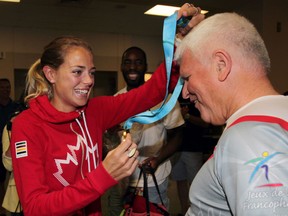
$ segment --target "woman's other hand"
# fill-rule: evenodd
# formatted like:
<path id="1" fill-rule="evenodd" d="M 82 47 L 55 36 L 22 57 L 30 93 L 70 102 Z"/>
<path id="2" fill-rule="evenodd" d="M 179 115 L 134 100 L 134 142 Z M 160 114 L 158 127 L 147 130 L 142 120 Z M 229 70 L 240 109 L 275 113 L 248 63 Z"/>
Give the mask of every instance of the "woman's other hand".
<path id="1" fill-rule="evenodd" d="M 117 181 L 118 181 L 126 177 L 131 175 L 139 164 L 139 162 L 137 159 L 139 153 L 137 149 L 137 145 L 131 141 L 131 136 L 128 132 L 125 139 L 120 143 L 118 147 L 108 152 L 107 156 L 103 162 L 103 166 L 112 177 Z"/>

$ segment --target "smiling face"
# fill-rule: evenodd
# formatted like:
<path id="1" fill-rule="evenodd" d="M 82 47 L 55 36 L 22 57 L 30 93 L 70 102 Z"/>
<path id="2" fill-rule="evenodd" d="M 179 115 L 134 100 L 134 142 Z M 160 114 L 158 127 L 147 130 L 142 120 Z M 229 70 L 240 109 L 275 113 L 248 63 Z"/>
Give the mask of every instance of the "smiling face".
<path id="1" fill-rule="evenodd" d="M 145 55 L 141 50 L 135 48 L 129 50 L 125 53 L 124 54 L 122 58 L 121 71 L 122 69 L 123 76 L 127 85 L 128 90 L 139 87 L 141 85 L 145 82 L 144 77 L 147 69 L 147 65 Z"/>
<path id="2" fill-rule="evenodd" d="M 216 125 L 220 125 L 225 123 L 225 119 L 222 114 L 222 107 L 221 95 L 218 90 L 219 90 L 218 74 L 215 71 L 213 65 L 213 61 L 206 60 L 205 65 L 195 58 L 191 52 L 185 51 L 181 59 L 180 70 L 180 75 L 184 80 L 184 84 L 182 92 L 182 96 L 186 99 L 190 99 L 190 102 L 195 104 L 195 107 L 199 110 L 201 114 L 201 118 L 205 121 Z"/>
<path id="3" fill-rule="evenodd" d="M 79 46 L 76 46 L 69 48 L 65 54 L 64 61 L 58 68 L 59 69 L 54 69 L 49 66 L 44 66 L 43 70 L 47 79 L 49 80 L 52 85 L 53 96 L 51 100 L 51 104 L 58 110 L 64 112 L 70 112 L 75 110 L 80 107 L 84 106 L 87 102 L 92 89 L 94 84 L 94 79 L 95 69 L 91 52 L 84 48 Z"/>

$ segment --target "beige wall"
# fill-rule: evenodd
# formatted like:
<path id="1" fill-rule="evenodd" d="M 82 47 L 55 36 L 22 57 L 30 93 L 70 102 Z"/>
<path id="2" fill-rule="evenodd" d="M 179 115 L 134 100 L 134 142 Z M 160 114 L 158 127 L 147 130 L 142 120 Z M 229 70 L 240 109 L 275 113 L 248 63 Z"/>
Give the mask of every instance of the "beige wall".
<path id="1" fill-rule="evenodd" d="M 61 35 L 73 35 L 81 37 L 88 41 L 92 47 L 95 55 L 95 65 L 98 71 L 118 71 L 118 88 L 122 88 L 124 85 L 124 81 L 120 72 L 120 68 L 121 56 L 124 50 L 130 46 L 138 46 L 144 49 L 147 53 L 148 65 L 148 71 L 154 71 L 163 58 L 163 53 L 162 49 L 161 38 L 157 37 L 149 37 L 129 35 L 118 35 L 114 34 L 92 33 L 71 32 L 59 31 L 54 31 L 41 29 L 0 28 L 0 52 L 5 52 L 5 58 L 0 60 L 0 77 L 6 77 L 10 79 L 13 87 L 14 86 L 14 68 L 21 69 L 29 68 L 32 63 L 40 56 L 44 46 L 54 38 Z M 11 95 L 14 99 L 14 87 Z"/>
<path id="2" fill-rule="evenodd" d="M 10 79 L 13 86 L 14 82 L 14 77 L 13 72 L 15 68 L 28 68 L 40 55 L 44 46 L 55 37 L 68 34 L 83 37 L 92 45 L 95 56 L 95 65 L 98 71 L 118 71 L 118 88 L 121 88 L 125 85 L 119 70 L 121 54 L 128 46 L 137 46 L 141 47 L 146 51 L 148 60 L 148 71 L 154 71 L 163 58 L 162 42 L 160 37 L 148 37 L 132 35 L 127 35 L 81 32 L 70 32 L 55 30 L 35 29 L 31 29 L 0 27 L 0 52 L 5 52 L 5 58 L 0 60 L 0 77 L 6 77 Z M 262 35 L 265 41 L 270 54 L 272 65 L 272 70 L 270 74 L 271 80 L 277 90 L 281 93 L 288 90 L 288 86 L 287 82 L 288 78 L 287 67 L 285 63 L 288 62 L 288 45 L 287 41 L 288 35 L 288 16 L 287 9 L 284 5 L 286 0 L 253 0 L 250 5 L 242 8 L 238 8 L 238 11 L 249 18 L 255 25 Z M 276 32 L 276 28 L 277 22 L 281 22 L 282 28 L 282 32 Z M 14 97 L 14 88 L 12 91 L 12 97 Z"/>
<path id="3" fill-rule="evenodd" d="M 284 2 L 288 0 L 264 0 L 263 11 L 265 15 L 263 17 L 263 35 L 265 42 L 270 54 L 272 69 L 270 75 L 271 80 L 277 90 L 282 93 L 288 90 L 288 65 L 287 67 L 288 61 L 288 15 L 287 10 L 288 8 L 284 6 Z M 277 22 L 281 22 L 281 32 L 276 31 Z"/>

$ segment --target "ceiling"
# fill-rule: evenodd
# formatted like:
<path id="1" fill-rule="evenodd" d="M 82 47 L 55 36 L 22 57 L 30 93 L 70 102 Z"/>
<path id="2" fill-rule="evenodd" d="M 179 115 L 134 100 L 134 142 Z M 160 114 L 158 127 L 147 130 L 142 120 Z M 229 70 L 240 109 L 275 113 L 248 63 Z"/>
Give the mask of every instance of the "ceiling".
<path id="1" fill-rule="evenodd" d="M 0 26 L 18 28 L 55 29 L 89 32 L 103 32 L 108 33 L 144 35 L 154 36 L 162 34 L 163 17 L 144 15 L 144 12 L 156 4 L 163 4 L 175 6 L 180 6 L 188 1 L 178 0 L 21 0 L 20 4 L 14 3 L 0 2 Z M 193 0 L 194 5 L 199 6 L 203 9 L 210 11 L 208 15 L 214 14 L 215 12 L 238 10 L 251 4 L 251 0 Z M 261 0 L 253 0 L 254 2 Z"/>

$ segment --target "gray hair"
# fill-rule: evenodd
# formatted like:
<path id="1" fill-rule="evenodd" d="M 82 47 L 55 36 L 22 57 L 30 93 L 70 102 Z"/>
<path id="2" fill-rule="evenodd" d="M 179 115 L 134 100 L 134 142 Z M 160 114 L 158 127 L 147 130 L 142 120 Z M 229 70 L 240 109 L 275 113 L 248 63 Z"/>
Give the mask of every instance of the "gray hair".
<path id="1" fill-rule="evenodd" d="M 191 51 L 195 57 L 204 63 L 207 58 L 206 52 L 209 50 L 222 49 L 227 51 L 227 52 L 235 54 L 238 60 L 244 65 L 251 68 L 256 64 L 262 68 L 267 74 L 270 70 L 270 59 L 265 45 L 263 40 L 253 24 L 244 17 L 234 13 L 220 13 L 207 18 L 192 29 L 190 33 L 185 37 L 177 48 L 175 55 L 175 59 L 180 63 L 184 51 L 187 50 Z"/>

